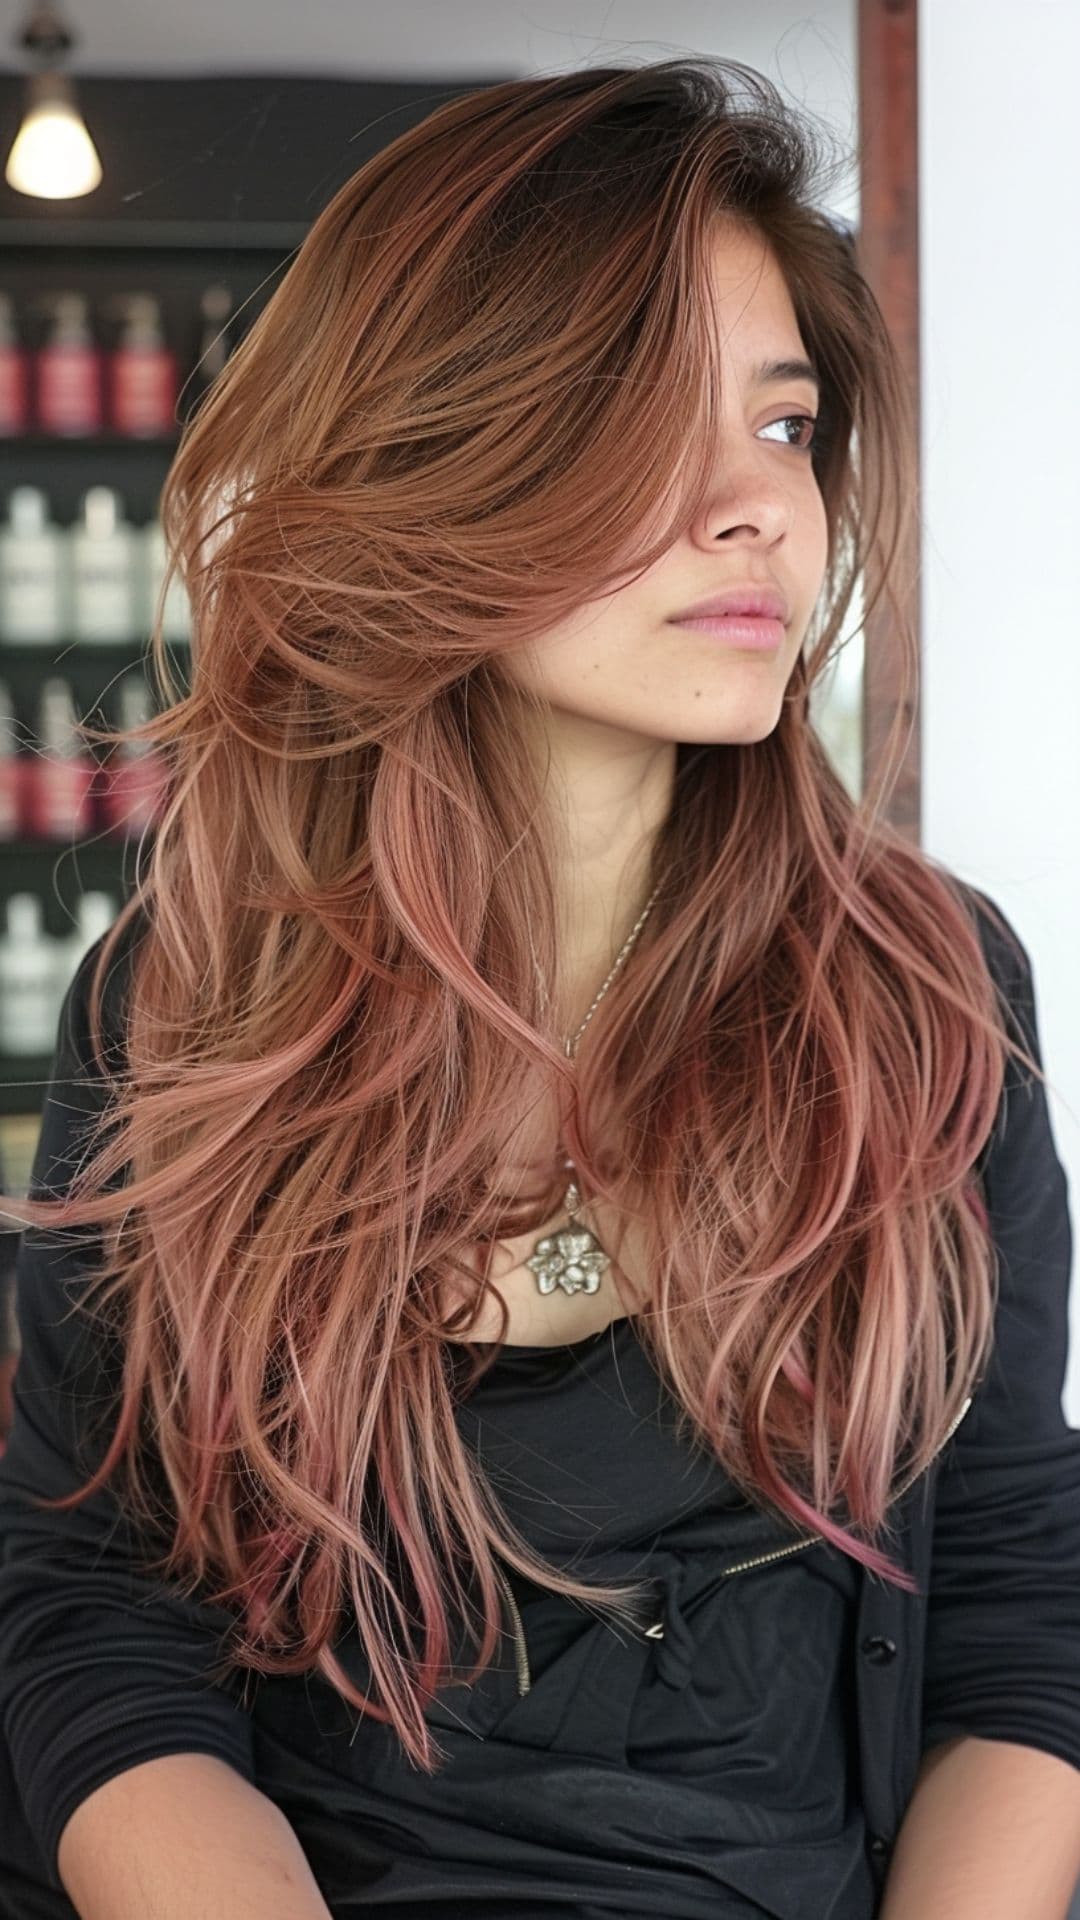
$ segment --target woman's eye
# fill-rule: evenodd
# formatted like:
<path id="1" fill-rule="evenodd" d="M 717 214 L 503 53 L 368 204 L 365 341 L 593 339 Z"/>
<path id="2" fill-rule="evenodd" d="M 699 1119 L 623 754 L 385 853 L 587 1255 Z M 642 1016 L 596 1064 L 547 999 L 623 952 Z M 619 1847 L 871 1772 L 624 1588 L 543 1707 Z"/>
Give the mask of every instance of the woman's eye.
<path id="1" fill-rule="evenodd" d="M 800 440 L 791 440 L 787 442 L 794 450 L 811 451 L 815 448 L 818 438 L 818 417 L 799 414 L 792 414 L 770 423 L 770 427 L 787 427 L 794 424 L 798 428 L 804 430 L 804 437 Z"/>

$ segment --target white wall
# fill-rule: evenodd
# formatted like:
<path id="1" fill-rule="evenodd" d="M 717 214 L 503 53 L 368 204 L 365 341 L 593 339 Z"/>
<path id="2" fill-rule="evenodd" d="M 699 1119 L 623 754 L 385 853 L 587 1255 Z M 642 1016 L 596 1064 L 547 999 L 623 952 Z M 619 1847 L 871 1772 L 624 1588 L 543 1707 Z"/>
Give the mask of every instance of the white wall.
<path id="1" fill-rule="evenodd" d="M 920 9 L 920 224 L 922 399 L 923 843 L 930 852 L 997 900 L 1031 953 L 1055 1137 L 1070 1180 L 1074 1227 L 1080 1236 L 1080 1005 L 1076 989 L 1080 931 L 1080 612 L 1078 606 L 1077 529 L 1080 524 L 1080 370 L 1076 328 L 1080 294 L 1076 217 L 1075 85 L 1080 56 L 1080 8 L 1057 0 L 983 0 L 976 11 L 961 0 L 939 0 Z M 1074 1280 L 1070 1361 L 1063 1404 L 1069 1423 L 1080 1426 L 1080 1301 Z"/>

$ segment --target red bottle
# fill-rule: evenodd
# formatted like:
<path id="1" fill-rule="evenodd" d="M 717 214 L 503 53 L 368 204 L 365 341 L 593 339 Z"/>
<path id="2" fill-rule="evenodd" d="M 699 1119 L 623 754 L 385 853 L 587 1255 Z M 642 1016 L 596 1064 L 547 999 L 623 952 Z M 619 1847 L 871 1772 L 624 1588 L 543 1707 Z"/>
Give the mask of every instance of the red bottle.
<path id="1" fill-rule="evenodd" d="M 55 297 L 52 323 L 34 358 L 37 425 L 42 433 L 63 437 L 80 437 L 100 432 L 103 422 L 102 387 L 102 356 L 93 339 L 86 296 L 77 292 L 65 292 Z"/>
<path id="2" fill-rule="evenodd" d="M 101 825 L 112 835 L 122 838 L 139 836 L 144 830 L 153 828 L 160 817 L 167 785 L 167 762 L 161 751 L 149 741 L 130 740 L 118 742 L 102 778 L 100 810 Z M 152 717 L 153 708 L 148 689 L 140 674 L 131 671 L 121 679 L 119 697 L 120 713 L 119 724 L 122 731 L 141 726 Z"/>
<path id="3" fill-rule="evenodd" d="M 15 437 L 26 433 L 30 426 L 30 407 L 29 354 L 20 339 L 13 300 L 8 293 L 0 291 L 0 437 Z"/>
<path id="4" fill-rule="evenodd" d="M 22 762 L 22 809 L 25 833 L 35 838 L 69 841 L 87 836 L 93 827 L 93 790 L 98 765 L 77 730 L 77 719 L 70 683 L 60 676 L 51 676 L 42 683 L 39 710 L 41 751 L 30 752 Z"/>
<path id="5" fill-rule="evenodd" d="M 119 341 L 107 358 L 108 424 L 116 434 L 134 438 L 166 436 L 176 431 L 177 371 L 176 355 L 166 343 L 158 299 L 153 295 L 142 293 L 130 296 Z"/>

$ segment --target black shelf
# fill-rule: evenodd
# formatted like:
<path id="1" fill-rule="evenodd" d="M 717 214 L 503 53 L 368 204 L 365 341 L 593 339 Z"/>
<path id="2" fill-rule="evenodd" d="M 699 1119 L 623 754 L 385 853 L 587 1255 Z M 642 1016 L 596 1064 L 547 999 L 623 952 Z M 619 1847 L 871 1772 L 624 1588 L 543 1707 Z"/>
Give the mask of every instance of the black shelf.
<path id="1" fill-rule="evenodd" d="M 40 643 L 3 638 L 0 634 L 0 662 L 7 660 L 15 664 L 39 664 L 51 660 L 67 659 L 74 650 L 81 658 L 91 658 L 111 665 L 149 651 L 149 637 L 134 636 L 126 640 L 96 641 L 75 637 Z M 170 647 L 187 643 L 169 642 Z"/>
<path id="2" fill-rule="evenodd" d="M 102 453 L 111 454 L 132 450 L 174 453 L 179 442 L 179 430 L 169 435 L 150 435 L 140 436 L 103 433 L 92 435 L 67 436 L 34 432 L 21 435 L 0 436 L 0 459 L 16 459 L 22 453 Z"/>
<path id="3" fill-rule="evenodd" d="M 0 639 L 0 676 L 9 665 L 12 669 L 61 666 L 68 670 L 73 666 L 101 664 L 107 668 L 137 663 L 139 659 L 152 657 L 151 639 L 149 634 L 124 641 L 97 642 L 86 639 L 72 638 L 42 643 Z M 165 643 L 169 653 L 190 654 L 188 641 L 169 640 Z"/>
<path id="4" fill-rule="evenodd" d="M 307 231 L 306 224 L 290 221 L 138 220 L 55 218 L 45 222 L 37 215 L 31 218 L 5 218 L 0 221 L 0 232 L 5 249 L 24 248 L 36 251 L 99 249 L 122 252 L 208 252 L 219 256 L 221 263 L 253 253 L 291 254 L 301 244 Z"/>
<path id="5" fill-rule="evenodd" d="M 32 1092 L 37 1094 L 32 1106 L 39 1112 L 51 1076 L 52 1056 L 48 1054 L 17 1056 L 0 1054 L 0 1116 L 21 1115 L 30 1111 L 28 1098 Z"/>
<path id="6" fill-rule="evenodd" d="M 132 836 L 107 832 L 103 829 L 96 829 L 77 839 L 57 839 L 29 836 L 0 837 L 0 865 L 4 862 L 15 863 L 28 856 L 63 855 L 90 856 L 96 858 L 101 854 L 109 856 L 122 854 L 131 843 Z"/>

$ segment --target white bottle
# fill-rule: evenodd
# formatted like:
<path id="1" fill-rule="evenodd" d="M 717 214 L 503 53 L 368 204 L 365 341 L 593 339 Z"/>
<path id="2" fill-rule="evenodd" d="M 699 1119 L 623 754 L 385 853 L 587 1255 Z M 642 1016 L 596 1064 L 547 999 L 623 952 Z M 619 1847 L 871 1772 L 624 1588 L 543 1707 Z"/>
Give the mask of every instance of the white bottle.
<path id="1" fill-rule="evenodd" d="M 71 532 L 72 634 L 76 641 L 105 644 L 132 642 L 138 634 L 137 530 L 123 519 L 123 500 L 115 489 L 100 485 L 89 488 L 83 497 L 81 518 Z"/>
<path id="2" fill-rule="evenodd" d="M 57 1008 L 54 989 L 55 969 L 55 941 L 44 932 L 42 902 L 37 895 L 21 891 L 8 897 L 5 934 L 0 935 L 0 1050 L 9 1056 L 53 1055 L 57 1039 Z"/>
<path id="3" fill-rule="evenodd" d="M 159 520 L 153 520 L 139 531 L 143 561 L 143 605 L 139 625 L 148 637 L 152 630 L 157 608 L 157 601 L 166 570 L 166 544 L 164 530 Z M 179 571 L 174 571 L 164 603 L 162 632 L 164 641 L 183 646 L 190 644 L 191 618 L 188 595 Z"/>
<path id="4" fill-rule="evenodd" d="M 66 531 L 49 519 L 49 501 L 42 489 L 25 483 L 11 489 L 8 521 L 0 527 L 0 642 L 53 646 L 67 638 L 69 557 Z"/>
<path id="5" fill-rule="evenodd" d="M 81 961 L 93 943 L 113 925 L 119 911 L 118 903 L 108 891 L 88 890 L 79 896 L 76 907 L 76 926 L 68 937 L 55 942 L 53 992 L 55 1007 L 53 1025 L 57 1027 L 63 997 Z"/>

